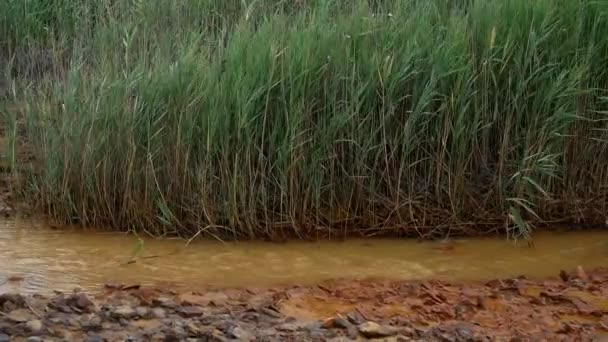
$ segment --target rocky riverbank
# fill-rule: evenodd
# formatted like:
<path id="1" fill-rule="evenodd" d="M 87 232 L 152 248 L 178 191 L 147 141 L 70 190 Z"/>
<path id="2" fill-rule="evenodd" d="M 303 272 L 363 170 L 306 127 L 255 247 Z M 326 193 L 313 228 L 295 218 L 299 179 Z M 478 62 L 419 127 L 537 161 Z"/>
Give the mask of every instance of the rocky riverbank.
<path id="1" fill-rule="evenodd" d="M 336 281 L 314 286 L 265 289 L 238 289 L 177 293 L 166 290 L 142 288 L 135 286 L 109 285 L 97 293 L 57 293 L 52 296 L 9 294 L 0 294 L 0 341 L 185 341 L 323 341 L 327 340 L 340 341 L 377 339 L 386 341 L 435 340 L 439 341 L 542 340 L 595 340 L 608 335 L 608 270 L 597 270 L 587 273 L 580 269 L 570 274 L 564 273 L 554 279 L 532 280 L 522 278 L 496 280 L 484 283 L 450 284 L 444 282 Z"/>

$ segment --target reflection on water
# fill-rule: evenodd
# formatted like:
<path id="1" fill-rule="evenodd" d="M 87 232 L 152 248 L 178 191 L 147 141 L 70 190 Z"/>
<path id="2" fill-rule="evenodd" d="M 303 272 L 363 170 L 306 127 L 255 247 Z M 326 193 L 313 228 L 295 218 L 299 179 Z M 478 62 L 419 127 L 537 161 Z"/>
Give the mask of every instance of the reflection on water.
<path id="1" fill-rule="evenodd" d="M 554 276 L 562 269 L 571 269 L 579 265 L 586 267 L 608 266 L 608 232 L 544 233 L 535 236 L 535 249 L 528 248 L 525 243 L 516 244 L 502 239 L 464 239 L 455 241 L 449 245 L 439 242 L 417 242 L 413 240 L 353 240 L 345 242 L 293 242 L 282 244 L 255 242 L 223 243 L 208 241 L 198 241 L 186 246 L 184 240 L 163 240 L 145 239 L 144 249 L 135 263 L 126 264 L 137 242 L 137 238 L 123 234 L 90 232 L 71 229 L 61 230 L 50 229 L 41 224 L 21 221 L 1 221 L 0 226 L 0 292 L 11 290 L 42 292 L 56 290 L 69 291 L 77 287 L 87 290 L 96 290 L 106 283 L 117 283 L 168 286 L 184 289 L 207 287 L 261 286 L 296 283 L 301 284 L 337 278 L 359 278 L 376 277 L 398 279 L 438 278 L 443 279 L 484 279 L 522 275 L 537 276 Z"/>

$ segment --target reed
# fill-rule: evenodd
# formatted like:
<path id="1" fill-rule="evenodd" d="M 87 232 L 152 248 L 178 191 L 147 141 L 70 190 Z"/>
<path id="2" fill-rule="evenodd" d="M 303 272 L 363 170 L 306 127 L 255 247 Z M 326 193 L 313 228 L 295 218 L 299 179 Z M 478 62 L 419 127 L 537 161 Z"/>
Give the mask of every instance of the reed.
<path id="1" fill-rule="evenodd" d="M 607 98 L 608 64 L 608 6 L 602 1 L 534 0 L 258 1 L 75 1 L 6 0 L 0 5 L 2 42 L 8 55 L 12 91 L 7 99 L 21 109 L 6 112 L 17 140 L 20 126 L 34 155 L 35 165 L 27 171 L 26 195 L 55 219 L 159 235 L 211 235 L 223 238 L 318 238 L 381 234 L 429 236 L 502 232 L 511 237 L 528 237 L 533 227 L 555 221 L 604 223 L 608 201 Z M 15 66 L 21 56 L 31 56 L 32 51 L 46 51 L 51 57 L 53 69 L 33 81 Z"/>

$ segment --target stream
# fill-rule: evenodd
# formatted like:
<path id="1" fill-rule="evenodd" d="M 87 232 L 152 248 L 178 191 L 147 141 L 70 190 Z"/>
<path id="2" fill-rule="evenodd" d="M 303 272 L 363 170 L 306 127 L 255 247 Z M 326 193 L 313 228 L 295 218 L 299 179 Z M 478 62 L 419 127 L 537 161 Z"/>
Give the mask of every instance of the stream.
<path id="1" fill-rule="evenodd" d="M 423 242 L 393 239 L 308 242 L 291 242 L 287 243 L 195 241 L 187 245 L 185 240 L 141 238 L 119 233 L 96 232 L 73 228 L 52 229 L 41 222 L 6 220 L 0 222 L 0 292 L 49 293 L 55 290 L 68 291 L 78 288 L 87 291 L 97 291 L 105 284 L 136 284 L 186 290 L 202 287 L 257 287 L 314 283 L 326 280 L 344 278 L 378 278 L 396 280 L 422 279 L 479 280 L 525 275 L 531 278 L 553 276 L 563 269 L 588 268 L 608 265 L 608 231 L 562 232 L 536 233 L 532 249 L 524 242 L 515 243 L 498 237 L 455 239 L 448 242 Z"/>

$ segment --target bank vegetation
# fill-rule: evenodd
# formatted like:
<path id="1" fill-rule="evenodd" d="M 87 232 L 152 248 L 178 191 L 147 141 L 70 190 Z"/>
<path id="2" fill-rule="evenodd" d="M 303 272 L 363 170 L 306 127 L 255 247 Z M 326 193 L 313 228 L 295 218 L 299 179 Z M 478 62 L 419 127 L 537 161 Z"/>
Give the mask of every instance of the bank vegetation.
<path id="1" fill-rule="evenodd" d="M 608 3 L 600 0 L 402 0 L 368 1 L 294 0 L 220 1 L 178 0 L 138 1 L 5 0 L 0 3 L 0 55 L 4 77 L 0 80 L 5 135 L 9 141 L 3 154 L 21 176 L 19 191 L 39 209 L 59 220 L 160 235 L 212 235 L 223 238 L 318 238 L 357 235 L 437 236 L 499 232 L 512 237 L 528 237 L 533 228 L 558 222 L 604 224 L 608 199 Z"/>

